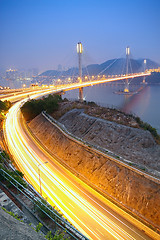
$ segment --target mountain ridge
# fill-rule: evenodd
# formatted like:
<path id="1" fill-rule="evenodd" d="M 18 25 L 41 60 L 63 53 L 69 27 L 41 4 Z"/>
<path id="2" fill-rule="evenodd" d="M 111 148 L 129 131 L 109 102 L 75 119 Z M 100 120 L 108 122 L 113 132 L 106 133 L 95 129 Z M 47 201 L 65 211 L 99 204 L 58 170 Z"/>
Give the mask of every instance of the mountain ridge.
<path id="1" fill-rule="evenodd" d="M 87 66 L 82 68 L 82 71 L 83 75 L 107 75 L 124 74 L 126 73 L 125 68 L 126 70 L 126 59 L 124 58 L 121 58 L 117 59 L 111 59 L 104 62 L 100 64 L 91 64 Z M 52 70 L 48 70 L 40 74 L 39 76 L 52 76 L 56 77 L 63 76 L 78 76 L 79 73 L 78 68 L 79 67 L 72 67 L 65 71 Z M 136 60 L 134 59 L 130 59 L 129 62 L 128 67 L 128 71 L 129 73 L 140 72 L 144 71 L 144 60 L 145 59 L 141 58 Z M 146 59 L 146 69 L 156 68 L 160 67 L 160 64 L 157 63 L 149 59 Z"/>

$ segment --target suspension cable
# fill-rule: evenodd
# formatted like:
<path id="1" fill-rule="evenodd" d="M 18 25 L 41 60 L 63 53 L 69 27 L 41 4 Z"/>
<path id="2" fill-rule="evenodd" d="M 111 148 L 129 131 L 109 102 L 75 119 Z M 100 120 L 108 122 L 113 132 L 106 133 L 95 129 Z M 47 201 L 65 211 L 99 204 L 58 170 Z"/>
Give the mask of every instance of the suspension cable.
<path id="1" fill-rule="evenodd" d="M 108 65 L 107 67 L 97 74 L 97 76 L 101 74 L 115 63 L 119 58 L 116 58 L 113 62 Z M 119 57 L 122 58 L 123 54 Z"/>

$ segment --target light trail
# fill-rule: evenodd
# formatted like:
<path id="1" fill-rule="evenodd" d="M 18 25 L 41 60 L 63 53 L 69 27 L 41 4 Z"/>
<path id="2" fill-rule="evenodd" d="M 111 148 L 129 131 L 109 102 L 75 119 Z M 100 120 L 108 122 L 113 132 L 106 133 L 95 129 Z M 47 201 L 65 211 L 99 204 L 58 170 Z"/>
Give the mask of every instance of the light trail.
<path id="1" fill-rule="evenodd" d="M 145 76 L 151 75 L 151 74 L 149 71 L 145 73 L 144 72 L 140 73 L 137 73 L 123 76 L 108 78 L 104 79 L 100 79 L 93 81 L 79 83 L 75 83 L 66 85 L 63 86 L 62 84 L 61 89 L 62 90 L 66 91 L 65 90 L 69 91 L 67 90 L 72 90 L 82 87 L 86 87 L 95 85 L 105 83 L 111 82 L 118 81 L 126 79 L 135 78 Z"/>
<path id="2" fill-rule="evenodd" d="M 45 93 L 46 94 L 46 88 L 45 90 L 43 89 L 39 90 L 31 90 L 28 92 L 29 91 L 21 93 L 20 91 L 20 93 L 16 93 L 11 95 L 3 95 L 1 96 L 0 94 L 0 100 L 4 101 L 7 100 L 12 102 L 19 101 L 24 98 L 29 98 L 27 99 L 31 98 L 29 99 L 33 98 L 30 96 L 37 94 Z M 52 90 L 49 88 L 48 87 L 47 91 L 51 93 L 52 93 L 56 90 Z"/>
<path id="3" fill-rule="evenodd" d="M 36 93 L 40 93 L 48 91 L 67 91 L 77 89 L 82 87 L 86 87 L 104 83 L 112 82 L 127 79 L 133 78 L 146 76 L 151 75 L 151 72 L 149 70 L 148 72 L 136 73 L 134 74 L 124 75 L 117 77 L 112 77 L 104 79 L 104 78 L 92 81 L 85 82 L 79 83 L 64 84 L 59 86 L 54 87 L 56 86 L 50 85 L 50 86 L 45 88 L 43 87 L 37 87 L 34 89 L 28 89 L 30 88 L 24 89 L 15 89 L 13 93 L 13 90 L 8 90 L 8 92 L 7 91 L 5 96 L 4 93 L 6 92 L 2 91 L 1 90 L 2 94 L 0 94 L 0 99 L 4 101 L 7 100 L 8 100 L 12 102 L 18 101 L 25 97 L 30 96 Z M 7 92 L 8 93 L 8 97 L 7 94 Z"/>
<path id="4" fill-rule="evenodd" d="M 130 223 L 126 218 L 125 212 L 123 212 L 115 206 L 113 208 L 111 203 L 81 181 L 62 166 L 52 157 L 40 147 L 31 137 L 23 126 L 19 108 L 20 110 L 21 103 L 27 100 L 27 99 L 16 103 L 8 112 L 5 127 L 5 136 L 9 150 L 11 153 L 19 169 L 25 174 L 25 178 L 34 186 L 37 191 L 40 191 L 38 172 L 38 165 L 47 161 L 49 162 L 41 167 L 41 172 L 42 194 L 52 206 L 56 205 L 71 223 L 80 231 L 90 239 L 103 239 L 107 240 L 114 239 L 130 239 L 152 239 L 143 232 Z M 36 98 L 49 93 L 49 91 L 37 94 L 31 97 Z M 124 219 L 122 215 L 125 215 Z M 132 219 L 132 220 L 134 224 L 134 219 Z"/>

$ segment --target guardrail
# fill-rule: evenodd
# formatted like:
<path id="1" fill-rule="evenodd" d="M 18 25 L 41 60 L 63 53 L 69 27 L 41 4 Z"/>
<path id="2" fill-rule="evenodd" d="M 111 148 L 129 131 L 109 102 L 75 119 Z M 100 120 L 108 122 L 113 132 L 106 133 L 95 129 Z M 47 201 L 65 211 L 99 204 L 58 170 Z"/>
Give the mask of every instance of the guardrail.
<path id="1" fill-rule="evenodd" d="M 95 145 L 80 138 L 74 135 L 70 132 L 67 129 L 64 125 L 56 120 L 45 111 L 43 111 L 42 114 L 47 120 L 57 128 L 67 137 L 79 143 L 80 144 L 84 145 L 87 147 L 91 148 L 95 151 L 108 157 L 113 161 L 118 163 L 123 166 L 139 174 L 144 176 L 149 179 L 158 183 L 160 183 L 160 174 L 158 171 L 154 170 L 154 175 L 152 169 L 146 167 L 142 165 L 142 166 L 134 162 L 128 160 L 119 155 L 116 154 L 108 149 Z M 141 169 L 144 168 L 144 170 Z M 145 173 L 144 171 L 145 169 Z"/>
<path id="2" fill-rule="evenodd" d="M 0 175 L 1 175 L 13 186 L 17 189 L 17 192 L 19 192 L 34 204 L 34 210 L 36 207 L 40 209 L 49 219 L 55 223 L 55 230 L 57 225 L 61 230 L 62 230 L 66 232 L 71 238 L 71 239 L 80 240 L 78 239 L 86 240 L 90 240 L 81 233 L 66 220 L 65 218 L 61 217 L 53 211 L 46 205 L 41 201 L 43 199 L 34 195 L 37 194 L 35 195 L 39 194 L 33 189 L 36 192 L 34 193 L 32 192 L 19 183 L 19 182 L 7 173 L 4 169 L 0 169 Z M 41 208 L 38 204 L 40 204 L 46 208 L 50 213 L 54 215 L 55 219 L 48 214 L 45 210 Z"/>

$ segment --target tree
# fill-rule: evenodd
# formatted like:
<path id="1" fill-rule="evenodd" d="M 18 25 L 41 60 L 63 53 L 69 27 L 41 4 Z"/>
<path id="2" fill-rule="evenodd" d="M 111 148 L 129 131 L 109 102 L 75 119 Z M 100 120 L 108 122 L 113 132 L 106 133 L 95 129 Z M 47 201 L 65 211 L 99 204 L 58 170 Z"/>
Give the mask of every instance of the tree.
<path id="1" fill-rule="evenodd" d="M 31 100 L 25 103 L 21 108 L 21 110 L 25 119 L 28 121 L 31 120 L 43 111 L 45 110 L 46 111 L 49 113 L 51 113 L 58 109 L 58 102 L 62 101 L 61 97 L 58 95 L 49 95 L 48 97 L 36 100 Z"/>

